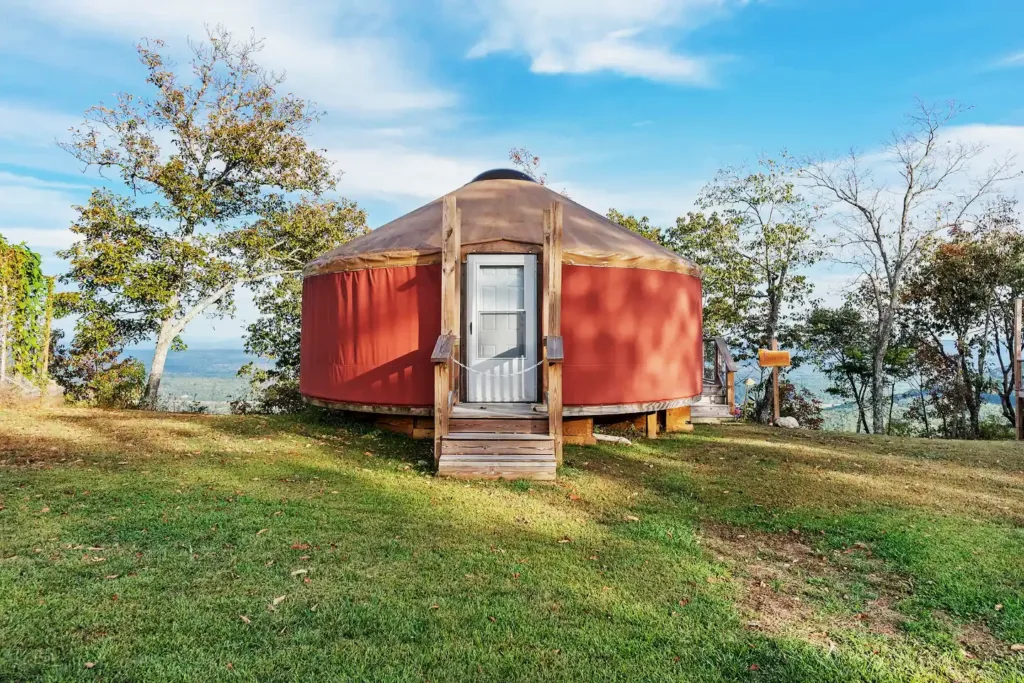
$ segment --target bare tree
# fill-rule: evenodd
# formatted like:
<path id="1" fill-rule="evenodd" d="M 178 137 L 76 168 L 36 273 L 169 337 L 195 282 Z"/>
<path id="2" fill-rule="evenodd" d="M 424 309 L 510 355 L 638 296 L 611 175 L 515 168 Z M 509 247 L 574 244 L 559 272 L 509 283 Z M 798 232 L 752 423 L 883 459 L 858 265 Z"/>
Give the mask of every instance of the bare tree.
<path id="1" fill-rule="evenodd" d="M 874 333 L 873 369 L 871 393 L 873 432 L 882 433 L 885 427 L 885 361 L 907 276 L 920 258 L 922 247 L 935 235 L 962 223 L 977 201 L 994 190 L 999 183 L 1015 175 L 1009 157 L 978 174 L 972 166 L 985 149 L 983 145 L 964 142 L 942 135 L 943 129 L 965 109 L 953 102 L 941 107 L 920 103 L 903 130 L 894 132 L 880 160 L 868 160 L 854 152 L 840 160 L 810 159 L 804 165 L 802 175 L 840 209 L 834 259 L 857 269 L 860 277 L 866 280 L 877 317 Z M 894 169 L 898 178 L 875 180 L 875 170 Z"/>

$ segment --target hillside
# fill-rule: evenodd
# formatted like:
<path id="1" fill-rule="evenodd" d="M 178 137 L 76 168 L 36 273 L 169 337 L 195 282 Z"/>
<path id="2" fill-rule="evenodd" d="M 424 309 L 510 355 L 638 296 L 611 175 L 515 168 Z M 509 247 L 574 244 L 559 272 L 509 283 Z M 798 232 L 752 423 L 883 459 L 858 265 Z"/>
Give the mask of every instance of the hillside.
<path id="1" fill-rule="evenodd" d="M 215 679 L 492 680 L 1001 680 L 1023 676 L 1024 600 L 1024 448 L 1012 443 L 905 440 L 731 426 L 698 428 L 698 433 L 622 446 L 567 448 L 566 464 L 556 485 L 447 481 L 428 473 L 429 446 L 353 423 L 325 424 L 278 418 L 114 412 L 65 408 L 47 411 L 0 412 L 0 679 L 211 680 Z"/>

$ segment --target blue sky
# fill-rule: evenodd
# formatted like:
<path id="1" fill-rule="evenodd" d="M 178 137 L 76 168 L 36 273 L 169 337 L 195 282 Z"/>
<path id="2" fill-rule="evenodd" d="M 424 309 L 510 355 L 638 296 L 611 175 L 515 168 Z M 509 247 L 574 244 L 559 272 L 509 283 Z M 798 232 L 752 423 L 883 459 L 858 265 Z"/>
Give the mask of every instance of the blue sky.
<path id="1" fill-rule="evenodd" d="M 479 171 L 506 164 L 508 148 L 525 145 L 541 156 L 551 183 L 600 213 L 612 207 L 649 216 L 662 225 L 691 209 L 697 192 L 720 166 L 753 161 L 759 153 L 840 154 L 849 149 L 876 150 L 915 102 L 955 99 L 973 107 L 948 134 L 988 145 L 992 155 L 1024 154 L 1024 1 L 727 0 L 444 0 L 351 2 L 347 0 L 184 0 L 152 4 L 129 0 L 4 0 L 0 13 L 0 233 L 39 249 L 51 274 L 62 269 L 52 250 L 68 244 L 72 205 L 83 200 L 97 179 L 55 146 L 89 105 L 111 101 L 117 91 L 142 89 L 143 72 L 132 47 L 142 37 L 162 38 L 181 64 L 187 61 L 187 38 L 202 38 L 205 25 L 222 23 L 231 31 L 265 37 L 264 66 L 287 72 L 287 88 L 316 102 L 327 115 L 312 134 L 345 172 L 339 192 L 365 206 L 375 227 L 469 181 Z M 243 298 L 235 321 L 199 321 L 184 336 L 193 345 L 237 345 L 252 306 Z M 822 296 L 841 288 L 850 276 L 833 266 L 822 266 L 816 274 Z M 1024 195 L 1024 185 L 1014 184 L 1005 191 Z"/>

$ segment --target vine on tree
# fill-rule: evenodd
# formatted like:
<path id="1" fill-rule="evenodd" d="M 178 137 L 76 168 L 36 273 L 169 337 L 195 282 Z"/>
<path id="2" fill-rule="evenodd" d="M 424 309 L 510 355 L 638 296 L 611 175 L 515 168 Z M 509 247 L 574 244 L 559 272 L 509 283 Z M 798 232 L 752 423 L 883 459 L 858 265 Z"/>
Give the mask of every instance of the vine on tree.
<path id="1" fill-rule="evenodd" d="M 49 330 L 52 312 L 53 279 L 43 275 L 41 267 L 41 257 L 23 244 L 11 245 L 0 235 L 0 383 L 10 374 L 22 376 L 38 383 L 45 381 Z"/>

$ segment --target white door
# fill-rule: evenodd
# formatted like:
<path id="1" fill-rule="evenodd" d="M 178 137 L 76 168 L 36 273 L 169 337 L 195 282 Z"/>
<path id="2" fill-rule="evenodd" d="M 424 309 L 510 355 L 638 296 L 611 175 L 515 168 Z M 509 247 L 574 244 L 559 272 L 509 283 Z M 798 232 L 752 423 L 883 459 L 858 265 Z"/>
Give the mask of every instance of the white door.
<path id="1" fill-rule="evenodd" d="M 537 402 L 537 368 L 531 368 L 537 361 L 536 255 L 523 254 L 469 254 L 467 261 L 467 367 L 467 402 Z"/>

